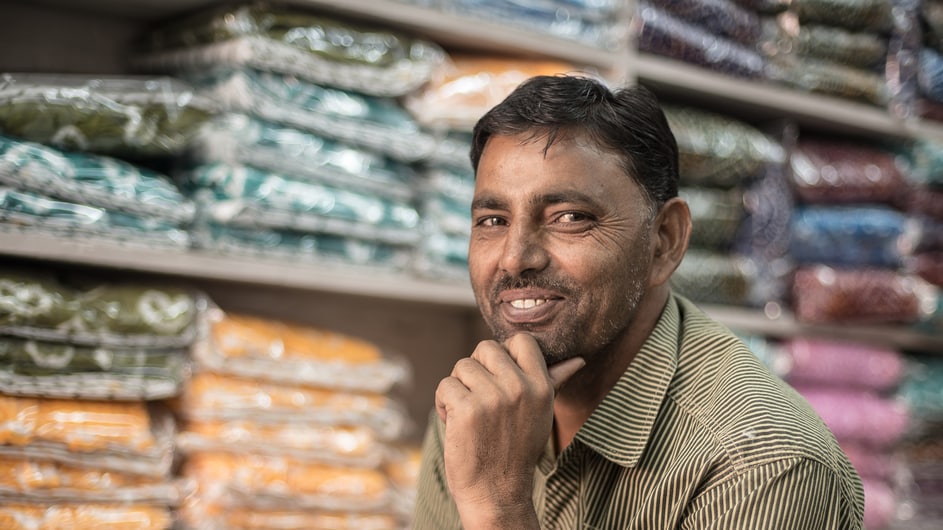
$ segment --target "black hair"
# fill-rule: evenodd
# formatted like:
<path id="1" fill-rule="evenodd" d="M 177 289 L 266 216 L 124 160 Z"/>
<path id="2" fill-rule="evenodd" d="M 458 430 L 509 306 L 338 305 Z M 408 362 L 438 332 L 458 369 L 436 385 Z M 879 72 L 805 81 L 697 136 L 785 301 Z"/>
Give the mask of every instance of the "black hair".
<path id="1" fill-rule="evenodd" d="M 619 155 L 626 174 L 641 186 L 656 209 L 678 194 L 679 181 L 677 144 L 657 98 L 651 91 L 640 85 L 611 90 L 599 81 L 588 77 L 572 75 L 536 76 L 525 81 L 500 103 L 486 113 L 474 126 L 470 158 L 475 172 L 488 139 L 495 135 L 531 134 L 533 138 L 546 137 L 546 150 L 563 134 L 583 134 L 599 147 Z"/>

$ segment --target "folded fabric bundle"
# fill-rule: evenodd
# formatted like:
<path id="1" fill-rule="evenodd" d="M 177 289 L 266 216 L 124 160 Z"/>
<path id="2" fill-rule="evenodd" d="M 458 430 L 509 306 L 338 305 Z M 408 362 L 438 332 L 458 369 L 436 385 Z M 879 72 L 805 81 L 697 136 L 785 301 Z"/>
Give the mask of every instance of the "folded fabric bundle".
<path id="1" fill-rule="evenodd" d="M 91 401 L 25 398 L 0 395 L 0 457 L 51 461 L 70 466 L 120 472 L 157 478 L 169 478 L 173 457 L 174 420 L 165 409 L 156 404 L 150 405 L 143 402 Z"/>
<path id="2" fill-rule="evenodd" d="M 193 501 L 179 513 L 184 529 L 217 530 L 270 530 L 274 528 L 281 530 L 304 530 L 324 528 L 334 530 L 402 530 L 403 521 L 394 514 L 382 512 L 376 513 L 293 509 L 291 508 L 277 509 L 222 505 L 215 503 L 203 503 L 199 501 Z"/>
<path id="3" fill-rule="evenodd" d="M 899 204 L 909 190 L 908 182 L 903 168 L 894 153 L 889 150 L 854 142 L 814 138 L 806 138 L 801 140 L 790 158 L 792 187 L 800 201 L 807 203 L 829 204 L 844 203 L 868 203 Z"/>
<path id="4" fill-rule="evenodd" d="M 209 330 L 205 341 L 201 341 L 194 350 L 194 358 L 203 367 L 216 372 L 280 383 L 317 386 L 326 389 L 382 393 L 407 382 L 411 375 L 410 368 L 405 359 L 384 351 L 378 346 L 363 339 L 321 328 L 242 314 L 230 313 L 215 309 L 206 314 Z"/>
<path id="5" fill-rule="evenodd" d="M 664 109 L 669 125 L 677 140 L 679 153 L 679 169 L 682 185 L 731 188 L 740 185 L 764 171 L 767 165 L 784 163 L 786 155 L 781 145 L 751 125 L 719 114 L 686 107 L 666 105 Z"/>
<path id="6" fill-rule="evenodd" d="M 783 342 L 777 352 L 782 358 L 777 360 L 777 364 L 786 368 L 781 375 L 791 383 L 806 384 L 818 384 L 834 387 L 866 389 L 877 392 L 887 392 L 893 390 L 904 381 L 907 376 L 908 365 L 905 356 L 896 350 L 861 343 L 804 337 L 790 339 Z"/>
<path id="7" fill-rule="evenodd" d="M 769 60 L 769 66 L 765 72 L 767 78 L 780 84 L 802 91 L 866 103 L 884 108 L 890 103 L 891 97 L 884 74 L 867 69 L 810 57 L 790 56 L 780 56 Z"/>
<path id="8" fill-rule="evenodd" d="M 671 278 L 672 287 L 695 302 L 741 306 L 755 305 L 753 298 L 754 271 L 755 265 L 748 259 L 712 251 L 692 248 L 686 254 L 683 260 Z"/>
<path id="9" fill-rule="evenodd" d="M 129 157 L 167 156 L 181 153 L 198 126 L 216 110 L 211 101 L 197 96 L 189 85 L 180 80 L 167 77 L 66 75 L 34 74 L 1 74 L 0 79 L 0 133 L 69 150 Z"/>
<path id="10" fill-rule="evenodd" d="M 887 206 L 843 206 L 801 206 L 794 211 L 791 232 L 790 257 L 799 264 L 811 264 L 818 263 L 835 266 L 880 267 L 895 269 L 900 266 L 909 249 L 915 248 L 918 235 L 908 215 Z"/>
<path id="11" fill-rule="evenodd" d="M 723 190 L 700 187 L 682 187 L 678 194 L 688 203 L 692 219 L 692 230 L 689 244 L 693 247 L 718 250 L 728 249 L 734 241 L 739 226 L 745 215 L 742 190 L 737 189 Z"/>
<path id="12" fill-rule="evenodd" d="M 169 398 L 178 394 L 189 375 L 190 361 L 189 352 L 184 349 L 167 349 L 119 348 L 103 346 L 85 346 L 23 339 L 0 335 L 0 392 L 13 396 L 29 396 L 70 399 L 150 400 Z"/>
<path id="13" fill-rule="evenodd" d="M 331 234 L 393 244 L 412 244 L 418 239 L 419 213 L 408 202 L 389 199 L 370 194 L 298 180 L 249 166 L 212 163 L 199 166 L 180 175 L 209 220 L 218 224 L 255 228 L 266 228 Z"/>
<path id="14" fill-rule="evenodd" d="M 436 147 L 436 140 L 420 128 L 415 119 L 392 98 L 383 98 L 316 84 L 299 77 L 245 68 L 224 68 L 188 74 L 200 94 L 215 101 L 228 112 L 253 116 L 265 121 L 285 125 L 381 153 L 406 162 L 413 162 L 428 157 Z"/>
<path id="15" fill-rule="evenodd" d="M 903 439 L 909 428 L 911 415 L 905 404 L 868 391 L 826 387 L 794 385 L 798 391 L 821 417 L 841 444 L 845 440 L 864 444 L 874 448 L 885 449 L 892 448 Z"/>
<path id="16" fill-rule="evenodd" d="M 444 51 L 436 44 L 386 30 L 360 26 L 293 8 L 256 2 L 243 5 L 216 7 L 167 24 L 149 34 L 147 49 L 141 52 L 136 61 L 140 68 L 179 73 L 215 67 L 244 67 L 296 76 L 312 82 L 378 96 L 395 97 L 409 93 L 428 81 L 432 71 L 445 57 Z"/>
<path id="17" fill-rule="evenodd" d="M 665 2 L 660 5 L 663 9 L 682 20 L 700 26 L 712 34 L 732 40 L 749 47 L 754 46 L 760 38 L 762 31 L 761 19 L 755 10 L 744 8 L 732 0 L 676 0 L 672 2 Z"/>
<path id="18" fill-rule="evenodd" d="M 330 186 L 341 189 L 400 200 L 410 200 L 414 193 L 415 171 L 408 165 L 367 150 L 288 126 L 281 125 L 238 114 L 227 114 L 216 118 L 204 126 L 190 148 L 190 158 L 198 164 L 213 164 L 242 165 L 284 176 L 293 180 Z"/>
<path id="19" fill-rule="evenodd" d="M 894 0 L 792 0 L 791 7 L 798 16 L 801 23 L 816 23 L 855 29 L 861 31 L 866 30 L 882 32 L 890 31 L 893 23 L 893 12 L 895 5 Z"/>
<path id="20" fill-rule="evenodd" d="M 51 272 L 26 272 L 13 269 L 0 270 L 0 333 L 27 338 L 96 346 L 167 348 L 187 347 L 197 335 L 197 317 L 206 302 L 199 294 L 181 288 L 144 284 L 103 282 L 95 278 L 61 277 Z"/>
<path id="21" fill-rule="evenodd" d="M 15 502 L 0 504 L 0 527 L 9 530 L 34 530 L 38 528 L 68 528 L 72 530 L 123 530 L 130 525 L 139 530 L 164 530 L 173 526 L 174 518 L 169 508 L 144 504 L 117 502 L 111 504 L 97 503 L 80 503 L 60 504 Z"/>

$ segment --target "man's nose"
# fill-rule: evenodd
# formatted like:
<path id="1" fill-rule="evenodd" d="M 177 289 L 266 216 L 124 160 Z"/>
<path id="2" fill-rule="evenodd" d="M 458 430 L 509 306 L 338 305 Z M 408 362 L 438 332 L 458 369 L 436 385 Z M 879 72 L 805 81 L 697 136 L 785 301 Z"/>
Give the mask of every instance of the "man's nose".
<path id="1" fill-rule="evenodd" d="M 507 233 L 500 262 L 501 269 L 509 275 L 518 276 L 528 271 L 538 271 L 544 269 L 549 261 L 549 254 L 545 245 L 545 236 L 539 228 L 527 223 L 516 223 L 510 227 Z"/>

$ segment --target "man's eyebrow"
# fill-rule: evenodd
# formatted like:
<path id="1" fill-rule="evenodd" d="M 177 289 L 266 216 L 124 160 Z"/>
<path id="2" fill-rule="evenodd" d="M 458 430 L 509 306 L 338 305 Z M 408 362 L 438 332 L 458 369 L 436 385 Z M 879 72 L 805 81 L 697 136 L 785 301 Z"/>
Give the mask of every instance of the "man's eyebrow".
<path id="1" fill-rule="evenodd" d="M 475 198 L 471 204 L 471 210 L 497 210 L 506 209 L 506 203 L 493 196 L 483 196 L 485 197 Z"/>
<path id="2" fill-rule="evenodd" d="M 580 203 L 590 205 L 597 204 L 596 199 L 586 194 L 576 190 L 547 193 L 535 196 L 529 202 L 535 206 L 543 206 L 566 203 Z M 471 206 L 471 210 L 503 210 L 508 208 L 506 202 L 494 196 L 483 196 L 473 200 Z"/>

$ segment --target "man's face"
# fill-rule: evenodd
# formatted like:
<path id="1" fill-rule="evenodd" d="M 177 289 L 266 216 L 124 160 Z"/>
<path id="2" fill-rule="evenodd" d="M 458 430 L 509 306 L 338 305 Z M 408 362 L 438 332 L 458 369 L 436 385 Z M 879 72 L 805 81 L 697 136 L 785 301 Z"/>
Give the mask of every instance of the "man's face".
<path id="1" fill-rule="evenodd" d="M 478 306 L 497 340 L 503 340 L 524 330 L 536 336 L 549 365 L 579 355 L 588 361 L 603 348 L 616 347 L 626 333 L 647 286 L 651 260 L 651 210 L 641 188 L 621 169 L 617 155 L 603 151 L 578 136 L 561 138 L 544 154 L 545 139 L 529 140 L 520 136 L 495 136 L 489 139 L 481 157 L 476 177 L 469 256 L 470 275 Z"/>

